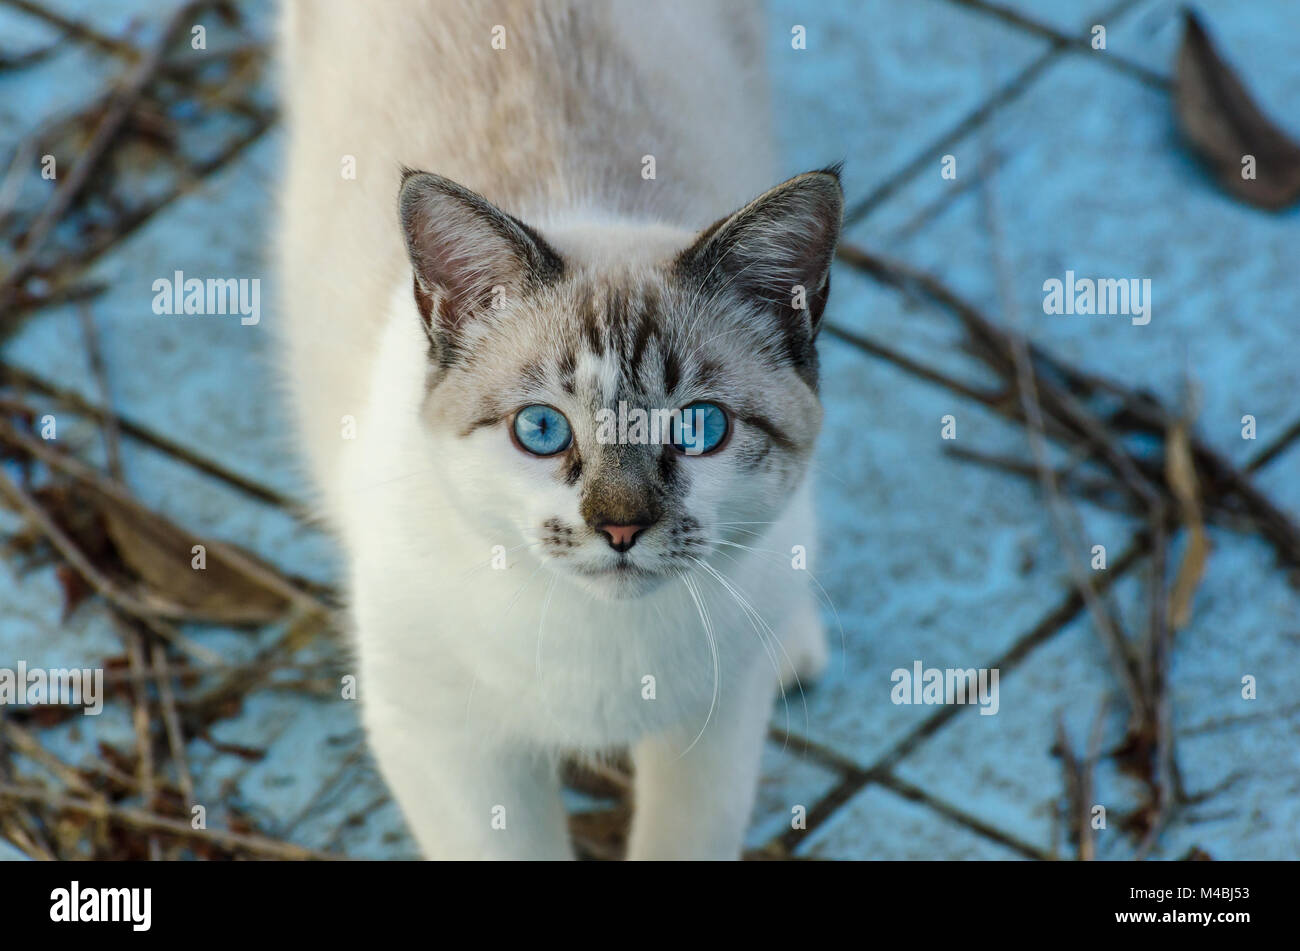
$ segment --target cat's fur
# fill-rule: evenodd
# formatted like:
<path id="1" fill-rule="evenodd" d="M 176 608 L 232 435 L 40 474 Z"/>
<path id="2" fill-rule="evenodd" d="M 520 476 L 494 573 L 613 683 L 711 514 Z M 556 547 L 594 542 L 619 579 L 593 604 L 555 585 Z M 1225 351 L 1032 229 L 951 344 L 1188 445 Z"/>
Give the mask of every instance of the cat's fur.
<path id="1" fill-rule="evenodd" d="M 820 669 L 826 651 L 818 607 L 798 559 L 815 545 L 806 466 L 821 420 L 813 339 L 829 287 L 828 268 L 839 226 L 842 194 L 834 171 L 804 174 L 776 189 L 760 32 L 750 3 L 553 2 L 549 3 L 386 2 L 288 5 L 284 25 L 290 138 L 282 240 L 287 375 L 301 440 L 323 511 L 346 548 L 364 720 L 377 761 L 427 856 L 563 858 L 571 854 L 555 771 L 558 754 L 630 747 L 636 773 L 629 857 L 737 857 L 753 802 L 763 740 L 779 677 Z M 719 453 L 691 458 L 663 445 L 599 445 L 594 412 L 622 401 L 649 410 L 709 400 L 730 410 L 732 433 Z M 560 408 L 573 426 L 575 447 L 553 458 L 530 457 L 511 441 L 513 411 L 533 402 Z M 658 517 L 627 554 L 617 554 L 595 525 Z M 644 155 L 655 156 L 655 179 L 642 177 Z M 504 27 L 506 50 L 491 47 L 496 25 Z M 346 155 L 355 157 L 355 181 L 341 174 Z"/>

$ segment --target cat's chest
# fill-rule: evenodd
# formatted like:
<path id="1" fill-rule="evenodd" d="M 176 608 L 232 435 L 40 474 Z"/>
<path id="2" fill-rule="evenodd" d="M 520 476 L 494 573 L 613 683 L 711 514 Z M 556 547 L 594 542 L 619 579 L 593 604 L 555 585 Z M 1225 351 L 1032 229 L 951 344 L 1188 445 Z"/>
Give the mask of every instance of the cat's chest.
<path id="1" fill-rule="evenodd" d="M 448 645 L 474 673 L 494 719 L 507 722 L 513 731 L 547 743 L 591 747 L 631 742 L 643 734 L 706 719 L 715 703 L 715 691 L 751 659 L 731 617 L 710 617 L 707 627 L 696 610 L 676 610 L 672 603 L 652 611 L 612 611 L 583 597 L 561 598 L 551 591 L 551 598 L 519 598 L 504 618 L 492 612 L 458 612 L 457 623 L 477 634 Z"/>
<path id="2" fill-rule="evenodd" d="M 362 652 L 385 694 L 405 696 L 417 690 L 430 718 L 523 737 L 545 745 L 597 748 L 626 743 L 669 728 L 700 729 L 725 701 L 728 689 L 755 663 L 777 665 L 781 649 L 776 640 L 788 608 L 790 585 L 745 571 L 750 565 L 729 560 L 727 578 L 746 598 L 747 610 L 718 582 L 673 576 L 651 594 L 621 602 L 604 601 L 557 576 L 555 568 L 524 559 L 507 559 L 504 569 L 464 556 L 477 548 L 475 539 L 411 530 L 412 520 L 389 517 L 382 507 L 368 524 L 352 562 L 354 606 Z"/>

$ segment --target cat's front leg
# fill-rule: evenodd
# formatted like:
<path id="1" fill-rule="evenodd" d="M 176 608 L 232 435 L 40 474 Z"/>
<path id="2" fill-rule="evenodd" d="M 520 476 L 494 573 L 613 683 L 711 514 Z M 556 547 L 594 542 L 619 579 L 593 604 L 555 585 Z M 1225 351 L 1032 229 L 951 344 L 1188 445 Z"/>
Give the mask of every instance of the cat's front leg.
<path id="1" fill-rule="evenodd" d="M 544 754 L 491 737 L 445 727 L 427 715 L 381 701 L 368 703 L 363 713 L 372 751 L 426 859 L 512 859 L 557 860 L 573 858 L 554 762 Z"/>
<path id="2" fill-rule="evenodd" d="M 700 735 L 700 723 L 642 740 L 634 748 L 634 813 L 627 857 L 633 860 L 666 859 L 739 859 L 755 798 L 763 746 L 777 683 L 774 671 L 760 660 L 738 675 L 723 695 L 707 727 Z"/>
<path id="3" fill-rule="evenodd" d="M 817 601 L 805 588 L 794 597 L 790 616 L 778 630 L 782 647 L 780 654 L 781 682 L 786 691 L 801 691 L 810 688 L 823 674 L 829 662 L 830 648 Z"/>

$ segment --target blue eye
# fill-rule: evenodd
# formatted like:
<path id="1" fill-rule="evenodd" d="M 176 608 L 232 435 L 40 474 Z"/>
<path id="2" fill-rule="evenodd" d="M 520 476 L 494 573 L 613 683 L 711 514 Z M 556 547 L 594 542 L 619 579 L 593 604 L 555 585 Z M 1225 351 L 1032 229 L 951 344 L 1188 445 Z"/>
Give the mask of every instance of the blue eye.
<path id="1" fill-rule="evenodd" d="M 550 456 L 565 450 L 572 442 L 571 428 L 564 415 L 552 407 L 541 404 L 532 404 L 519 410 L 514 418 L 513 429 L 517 441 L 525 450 L 539 456 Z"/>
<path id="2" fill-rule="evenodd" d="M 673 444 L 678 450 L 688 455 L 701 455 L 714 451 L 725 439 L 729 426 L 727 414 L 720 406 L 706 402 L 696 402 L 682 408 L 680 421 L 674 421 L 672 430 Z"/>

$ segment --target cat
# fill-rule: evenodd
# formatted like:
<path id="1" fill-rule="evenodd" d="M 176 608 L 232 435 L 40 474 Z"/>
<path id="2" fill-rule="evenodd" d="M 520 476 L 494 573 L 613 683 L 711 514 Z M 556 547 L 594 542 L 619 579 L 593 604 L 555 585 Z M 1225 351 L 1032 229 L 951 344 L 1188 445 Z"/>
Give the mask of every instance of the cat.
<path id="1" fill-rule="evenodd" d="M 736 859 L 742 850 L 774 698 L 826 664 L 826 632 L 807 575 L 816 551 L 809 461 L 821 423 L 816 344 L 844 202 L 837 168 L 808 172 L 779 183 L 764 75 L 764 28 L 748 2 L 405 2 L 286 5 L 283 22 L 288 140 L 280 242 L 285 380 L 313 498 L 346 552 L 348 605 L 364 725 L 374 756 L 423 854 L 431 858 L 573 858 L 556 770 L 562 756 L 628 749 L 635 772 L 628 858 Z M 601 438 L 597 418 L 619 408 L 689 412 L 659 428 L 657 441 Z"/>

